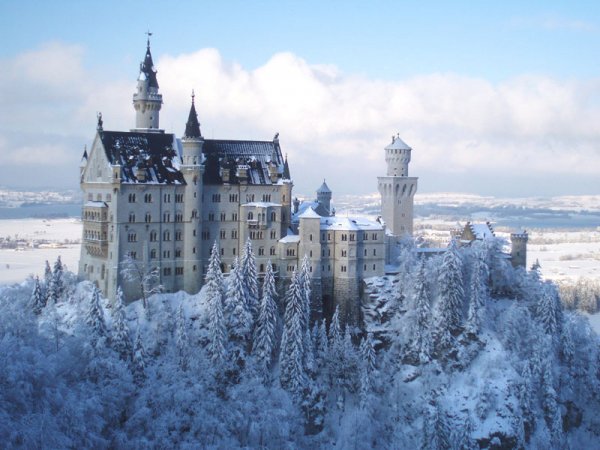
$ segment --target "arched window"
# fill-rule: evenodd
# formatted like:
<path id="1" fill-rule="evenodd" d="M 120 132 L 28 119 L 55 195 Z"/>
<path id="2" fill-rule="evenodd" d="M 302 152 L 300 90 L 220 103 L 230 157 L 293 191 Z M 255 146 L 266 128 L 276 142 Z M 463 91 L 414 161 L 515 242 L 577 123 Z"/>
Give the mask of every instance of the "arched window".
<path id="1" fill-rule="evenodd" d="M 250 211 L 248 214 L 248 220 L 253 220 L 253 212 Z"/>

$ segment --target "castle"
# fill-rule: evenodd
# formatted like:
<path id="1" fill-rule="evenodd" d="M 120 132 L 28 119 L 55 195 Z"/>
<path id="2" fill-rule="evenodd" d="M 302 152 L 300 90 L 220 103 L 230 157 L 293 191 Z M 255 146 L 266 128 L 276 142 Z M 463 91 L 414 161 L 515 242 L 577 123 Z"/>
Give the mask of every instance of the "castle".
<path id="1" fill-rule="evenodd" d="M 205 139 L 202 135 L 192 94 L 189 116 L 181 139 L 161 129 L 159 120 L 162 99 L 148 41 L 133 100 L 136 117 L 135 128 L 128 131 L 105 131 L 99 114 L 96 135 L 89 151 L 84 152 L 80 175 L 81 188 L 84 194 L 83 216 L 83 241 L 79 266 L 79 277 L 95 282 L 107 297 L 114 298 L 118 287 L 122 288 L 126 299 L 140 298 L 140 285 L 124 279 L 122 270 L 125 258 L 135 261 L 141 271 L 156 269 L 161 286 L 168 292 L 183 291 L 194 294 L 202 287 L 213 242 L 219 246 L 223 272 L 228 273 L 250 238 L 260 275 L 271 262 L 281 287 L 287 282 L 306 256 L 310 263 L 314 312 L 329 318 L 338 305 L 343 320 L 357 323 L 359 316 L 359 297 L 364 278 L 385 275 L 386 265 L 397 260 L 398 240 L 413 231 L 413 201 L 419 178 L 407 175 L 412 149 L 397 136 L 385 149 L 387 174 L 377 179 L 382 201 L 382 220 L 373 221 L 360 218 L 337 217 L 331 205 L 332 192 L 324 181 L 313 202 L 301 202 L 291 196 L 293 185 L 288 160 L 283 158 L 278 135 L 267 141 Z"/>

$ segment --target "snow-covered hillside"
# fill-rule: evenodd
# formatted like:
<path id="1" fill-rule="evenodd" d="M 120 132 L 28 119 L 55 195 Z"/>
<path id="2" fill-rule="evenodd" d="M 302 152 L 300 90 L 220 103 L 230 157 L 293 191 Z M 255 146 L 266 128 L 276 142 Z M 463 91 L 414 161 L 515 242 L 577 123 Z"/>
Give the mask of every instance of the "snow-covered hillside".
<path id="1" fill-rule="evenodd" d="M 8 448 L 425 448 L 430 449 L 597 448 L 600 441 L 600 342 L 583 315 L 562 311 L 556 287 L 540 280 L 539 273 L 511 269 L 495 245 L 457 249 L 453 244 L 445 254 L 420 261 L 411 245 L 405 249 L 399 275 L 369 279 L 363 301 L 364 323 L 359 327 L 345 327 L 338 311 L 329 322 L 309 323 L 309 265 L 298 272 L 287 292 L 276 292 L 270 273 L 259 287 L 250 246 L 235 271 L 224 280 L 220 271 L 218 251 L 213 252 L 205 287 L 199 295 L 159 294 L 124 307 L 119 300 L 110 305 L 89 282 L 78 283 L 57 262 L 40 283 L 32 279 L 0 289 L 0 440 Z"/>

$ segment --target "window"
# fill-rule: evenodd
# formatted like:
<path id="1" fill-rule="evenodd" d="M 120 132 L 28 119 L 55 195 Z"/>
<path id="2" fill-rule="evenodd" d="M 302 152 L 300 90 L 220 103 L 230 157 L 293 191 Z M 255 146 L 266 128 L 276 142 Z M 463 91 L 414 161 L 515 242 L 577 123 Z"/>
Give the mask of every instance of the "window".
<path id="1" fill-rule="evenodd" d="M 221 248 L 220 251 L 220 255 L 223 256 L 224 256 L 225 253 L 224 248 Z"/>
<path id="2" fill-rule="evenodd" d="M 264 253 L 264 248 L 262 247 L 261 246 L 258 250 L 258 255 L 260 256 L 264 256 L 265 252 Z"/>
<path id="3" fill-rule="evenodd" d="M 263 273 L 261 272 L 264 272 L 264 264 L 260 264 L 259 271 L 259 272 Z"/>
<path id="4" fill-rule="evenodd" d="M 236 248 L 233 248 L 232 251 L 233 256 L 237 255 L 236 254 Z"/>
<path id="5" fill-rule="evenodd" d="M 135 260 L 136 258 L 137 260 L 137 253 L 135 252 L 129 252 L 129 254 L 130 258 Z"/>
<path id="6" fill-rule="evenodd" d="M 232 213 L 232 221 L 237 221 L 238 219 L 238 214 L 236 213 Z"/>
<path id="7" fill-rule="evenodd" d="M 273 256 L 276 254 L 276 250 L 275 247 L 271 247 L 270 250 L 270 255 Z"/>
<path id="8" fill-rule="evenodd" d="M 377 233 L 373 233 L 372 236 L 372 240 L 377 240 Z"/>
<path id="9" fill-rule="evenodd" d="M 331 249 L 328 249 L 328 256 L 331 256 Z"/>
<path id="10" fill-rule="evenodd" d="M 137 237 L 136 233 L 131 232 L 127 234 L 129 235 L 128 236 L 127 241 L 130 242 L 137 242 Z"/>
<path id="11" fill-rule="evenodd" d="M 347 241 L 348 240 L 347 238 L 347 234 L 342 234 L 341 236 L 341 240 L 343 241 Z"/>
<path id="12" fill-rule="evenodd" d="M 183 267 L 176 267 L 175 270 L 175 275 L 183 275 Z"/>
<path id="13" fill-rule="evenodd" d="M 170 222 L 170 214 L 169 212 L 165 212 L 164 214 L 163 212 L 163 222 Z"/>
<path id="14" fill-rule="evenodd" d="M 368 233 L 364 233 L 363 235 L 363 239 L 364 241 L 368 240 Z"/>
<path id="15" fill-rule="evenodd" d="M 210 232 L 208 231 L 202 231 L 202 233 L 201 235 L 203 240 L 209 240 L 210 238 Z"/>
<path id="16" fill-rule="evenodd" d="M 275 230 L 271 230 L 270 233 L 270 238 L 273 239 L 277 239 L 277 231 Z"/>
<path id="17" fill-rule="evenodd" d="M 146 223 L 150 223 L 152 221 L 151 216 L 151 214 L 150 213 L 146 213 L 145 216 L 145 221 Z"/>
<path id="18" fill-rule="evenodd" d="M 265 202 L 270 202 L 271 200 L 271 195 L 269 194 L 263 194 L 262 197 L 262 201 Z"/>
<path id="19" fill-rule="evenodd" d="M 330 241 L 331 241 L 331 233 L 327 233 L 327 240 Z"/>
<path id="20" fill-rule="evenodd" d="M 220 212 L 220 221 L 226 221 L 226 213 L 222 212 L 221 214 Z"/>
<path id="21" fill-rule="evenodd" d="M 311 249 L 309 252 L 309 257 L 311 257 L 312 259 L 313 253 Z"/>
<path id="22" fill-rule="evenodd" d="M 170 251 L 168 250 L 164 250 L 163 253 L 163 259 L 167 259 L 170 258 Z"/>
<path id="23" fill-rule="evenodd" d="M 255 240 L 259 240 L 263 239 L 263 232 L 261 231 L 250 231 L 250 239 Z"/>
<path id="24" fill-rule="evenodd" d="M 172 272 L 171 268 L 167 267 L 166 266 L 163 270 L 163 275 L 165 276 L 169 276 L 173 273 Z"/>
<path id="25" fill-rule="evenodd" d="M 341 255 L 342 257 L 346 257 L 347 255 L 347 250 L 341 250 Z"/>
<path id="26" fill-rule="evenodd" d="M 340 271 L 343 272 L 347 272 L 347 267 L 344 265 L 343 264 L 340 268 Z"/>
<path id="27" fill-rule="evenodd" d="M 157 255 L 157 253 L 156 249 L 152 249 L 150 252 L 150 259 L 156 259 Z"/>
<path id="28" fill-rule="evenodd" d="M 144 202 L 147 203 L 151 203 L 152 201 L 152 194 L 148 193 L 147 192 L 144 196 Z"/>
<path id="29" fill-rule="evenodd" d="M 222 230 L 224 229 L 220 230 L 220 239 L 226 239 L 226 230 Z"/>
<path id="30" fill-rule="evenodd" d="M 153 230 L 153 231 L 150 232 L 149 238 L 150 242 L 156 242 L 157 240 L 157 232 Z"/>
<path id="31" fill-rule="evenodd" d="M 377 252 L 376 249 L 373 249 L 373 256 L 376 256 Z"/>
<path id="32" fill-rule="evenodd" d="M 238 237 L 238 231 L 236 230 L 232 230 L 231 233 L 231 239 L 237 239 Z"/>
<path id="33" fill-rule="evenodd" d="M 376 264 L 373 264 L 373 270 L 376 270 Z"/>
<path id="34" fill-rule="evenodd" d="M 364 256 L 367 256 L 367 249 L 364 249 Z"/>
<path id="35" fill-rule="evenodd" d="M 196 247 L 193 247 L 192 249 L 192 253 L 195 254 L 196 254 Z"/>
<path id="36" fill-rule="evenodd" d="M 272 211 L 270 215 L 270 220 L 272 221 L 276 221 L 276 212 L 274 211 Z"/>
<path id="37" fill-rule="evenodd" d="M 246 194 L 246 202 L 254 202 L 254 194 Z"/>
<path id="38" fill-rule="evenodd" d="M 322 253 L 321 251 L 322 255 L 320 256 L 325 257 L 325 249 L 322 249 Z"/>
<path id="39" fill-rule="evenodd" d="M 171 201 L 171 194 L 164 194 L 163 198 L 163 202 L 166 203 L 170 203 Z"/>
<path id="40" fill-rule="evenodd" d="M 108 193 L 106 195 L 106 202 L 111 202 L 111 195 L 112 194 Z"/>
<path id="41" fill-rule="evenodd" d="M 87 199 L 89 200 L 87 201 L 93 201 L 93 195 L 92 193 L 88 193 Z"/>
<path id="42" fill-rule="evenodd" d="M 191 216 L 192 220 L 193 219 L 198 217 L 198 212 L 197 210 L 193 210 Z"/>
<path id="43" fill-rule="evenodd" d="M 135 221 L 135 215 L 134 213 L 130 213 L 129 216 L 129 221 L 130 223 L 134 223 Z"/>
<path id="44" fill-rule="evenodd" d="M 212 197 L 212 202 L 215 203 L 219 203 L 221 201 L 221 197 L 220 194 L 213 194 Z"/>
<path id="45" fill-rule="evenodd" d="M 288 265 L 287 267 L 287 271 L 289 272 L 293 272 L 295 270 L 295 266 L 293 265 Z"/>
<path id="46" fill-rule="evenodd" d="M 164 230 L 163 237 L 163 241 L 170 241 L 170 233 L 167 229 L 165 232 Z"/>
<path id="47" fill-rule="evenodd" d="M 365 263 L 363 269 L 365 271 L 367 270 L 367 266 Z"/>
<path id="48" fill-rule="evenodd" d="M 238 201 L 238 194 L 229 194 L 229 202 L 233 203 L 237 203 Z"/>
<path id="49" fill-rule="evenodd" d="M 350 237 L 350 241 L 354 241 L 355 239 L 355 235 L 356 234 L 352 233 L 348 236 Z"/>
<path id="50" fill-rule="evenodd" d="M 209 213 L 208 216 L 208 221 L 214 221 L 215 219 L 215 214 L 213 213 Z"/>
<path id="51" fill-rule="evenodd" d="M 175 233 L 175 241 L 182 241 L 182 231 L 180 230 L 176 230 Z"/>
<path id="52" fill-rule="evenodd" d="M 313 239 L 313 235 L 311 234 L 309 234 L 309 241 L 311 241 L 312 243 Z"/>
<path id="53" fill-rule="evenodd" d="M 179 212 L 175 214 L 175 222 L 182 222 L 183 220 L 183 214 Z"/>
<path id="54" fill-rule="evenodd" d="M 183 195 L 182 193 L 179 193 L 175 194 L 175 203 L 183 203 Z"/>
<path id="55" fill-rule="evenodd" d="M 295 256 L 295 249 L 293 248 L 288 248 L 286 251 L 286 255 L 289 256 Z"/>
<path id="56" fill-rule="evenodd" d="M 130 193 L 128 197 L 128 202 L 131 203 L 135 203 L 136 201 L 136 194 L 134 193 Z"/>
<path id="57" fill-rule="evenodd" d="M 193 271 L 196 272 L 197 270 L 197 266 L 195 265 L 193 265 Z"/>
<path id="58" fill-rule="evenodd" d="M 249 212 L 247 218 L 249 220 L 253 220 L 254 216 L 253 217 L 253 212 Z"/>

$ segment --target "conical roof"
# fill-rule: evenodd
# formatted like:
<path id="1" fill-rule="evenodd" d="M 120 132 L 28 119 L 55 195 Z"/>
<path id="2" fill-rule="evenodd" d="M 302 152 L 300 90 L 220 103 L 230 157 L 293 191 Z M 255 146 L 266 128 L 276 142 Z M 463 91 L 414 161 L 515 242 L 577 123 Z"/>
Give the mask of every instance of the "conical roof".
<path id="1" fill-rule="evenodd" d="M 148 82 L 148 86 L 158 89 L 159 88 L 156 76 L 157 72 L 154 66 L 150 49 L 150 42 L 148 38 L 147 44 L 147 48 L 144 60 L 140 66 L 140 74 L 143 74 L 145 78 Z"/>
<path id="2" fill-rule="evenodd" d="M 192 91 L 192 102 L 188 118 L 186 125 L 184 136 L 186 138 L 198 138 L 202 137 L 201 135 L 200 126 L 195 108 L 195 104 L 194 100 L 195 96 Z"/>
<path id="3" fill-rule="evenodd" d="M 332 192 L 324 180 L 322 184 L 318 190 L 317 191 L 318 194 L 325 193 L 332 193 Z"/>
<path id="4" fill-rule="evenodd" d="M 411 150 L 411 147 L 406 144 L 399 136 L 393 136 L 392 139 L 392 143 L 385 147 L 386 150 Z"/>

